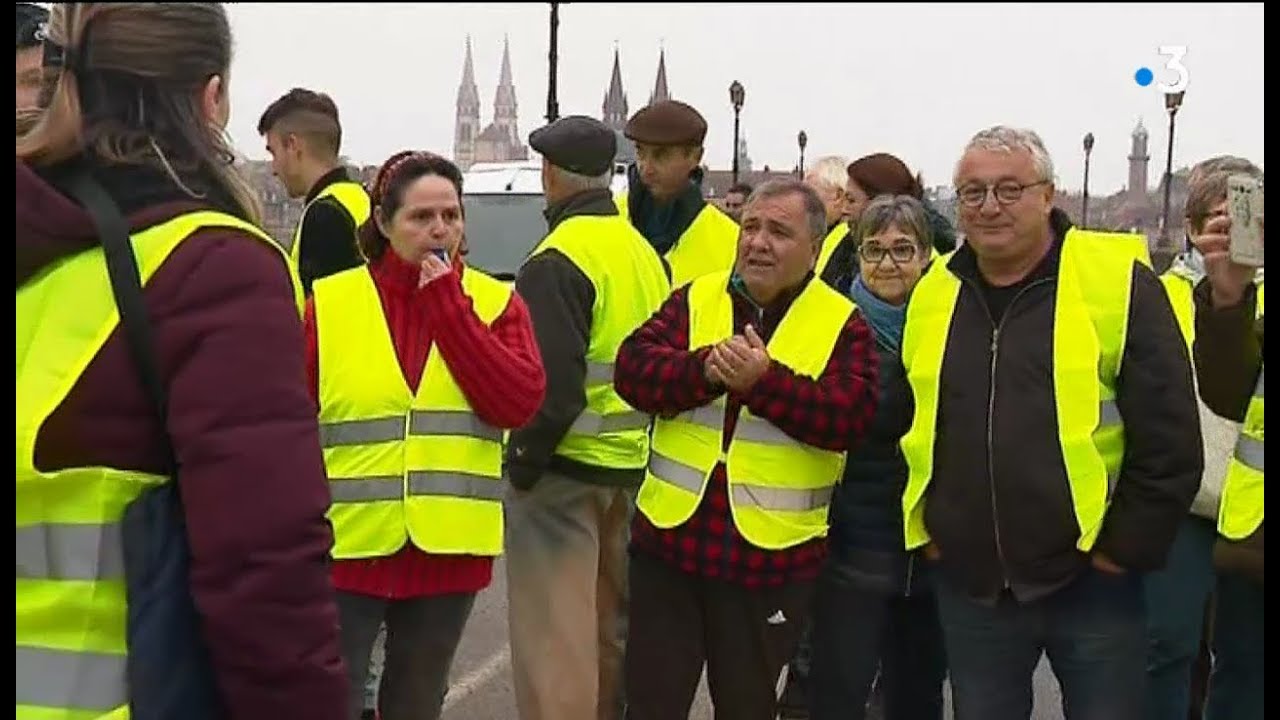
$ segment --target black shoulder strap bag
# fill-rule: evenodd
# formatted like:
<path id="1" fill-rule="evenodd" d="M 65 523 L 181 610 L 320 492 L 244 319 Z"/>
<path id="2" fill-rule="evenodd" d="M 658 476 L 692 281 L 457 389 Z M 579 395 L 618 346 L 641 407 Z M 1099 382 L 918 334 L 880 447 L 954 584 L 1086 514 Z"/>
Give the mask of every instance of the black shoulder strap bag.
<path id="1" fill-rule="evenodd" d="M 133 252 L 128 226 L 117 205 L 86 169 L 71 174 L 64 187 L 91 214 L 103 246 L 107 268 L 122 327 L 140 377 L 156 411 L 164 437 L 170 481 L 147 491 L 127 507 L 122 525 L 128 610 L 127 623 L 127 679 L 132 720 L 216 720 L 225 717 L 189 584 L 190 551 L 178 479 L 178 464 L 167 428 L 167 392 L 160 375 L 136 258 Z"/>

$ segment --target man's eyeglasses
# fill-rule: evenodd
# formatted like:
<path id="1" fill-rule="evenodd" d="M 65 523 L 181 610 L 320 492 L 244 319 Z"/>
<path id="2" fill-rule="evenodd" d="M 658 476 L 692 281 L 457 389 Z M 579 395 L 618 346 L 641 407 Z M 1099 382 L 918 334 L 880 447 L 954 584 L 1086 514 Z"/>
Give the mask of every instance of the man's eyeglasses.
<path id="1" fill-rule="evenodd" d="M 959 189 L 956 196 L 963 205 L 973 208 L 980 207 L 985 201 L 989 193 L 993 193 L 997 202 L 1001 205 L 1010 205 L 1018 201 L 1022 196 L 1024 191 L 1029 188 L 1050 183 L 1047 179 L 1026 184 L 1021 184 L 1015 181 L 1003 181 L 993 185 L 970 184 Z"/>
<path id="2" fill-rule="evenodd" d="M 908 243 L 895 244 L 887 248 L 881 245 L 864 243 L 859 249 L 859 256 L 863 261 L 877 266 L 888 255 L 894 263 L 902 263 L 911 262 L 916 256 L 919 250 L 917 245 Z"/>

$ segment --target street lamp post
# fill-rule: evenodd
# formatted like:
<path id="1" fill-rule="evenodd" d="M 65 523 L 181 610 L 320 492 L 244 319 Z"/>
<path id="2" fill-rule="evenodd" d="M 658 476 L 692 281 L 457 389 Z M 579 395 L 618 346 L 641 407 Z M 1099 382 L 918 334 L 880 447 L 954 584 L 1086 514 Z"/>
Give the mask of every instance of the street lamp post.
<path id="1" fill-rule="evenodd" d="M 557 78 L 558 48 L 558 2 L 550 2 L 550 9 L 549 73 L 548 83 L 547 112 L 546 118 L 549 123 L 554 122 L 558 117 Z"/>
<path id="2" fill-rule="evenodd" d="M 739 145 L 740 113 L 745 100 L 745 89 L 740 82 L 734 80 L 729 89 L 730 97 L 734 112 L 733 144 L 732 159 L 732 171 L 733 183 L 737 185 L 739 178 Z"/>
<path id="3" fill-rule="evenodd" d="M 1089 181 L 1089 173 L 1091 153 L 1094 145 L 1094 135 L 1090 132 L 1085 135 L 1083 141 L 1083 146 L 1085 155 L 1084 166 L 1083 194 L 1082 207 L 1082 219 L 1081 223 L 1082 227 L 1087 229 L 1088 225 Z"/>
<path id="4" fill-rule="evenodd" d="M 799 149 L 799 175 L 802 179 L 804 176 L 804 156 L 808 138 L 805 131 L 801 130 L 798 134 L 797 138 Z"/>
<path id="5" fill-rule="evenodd" d="M 1170 237 L 1169 224 L 1170 201 L 1172 180 L 1172 156 L 1174 147 L 1175 121 L 1176 114 L 1181 107 L 1186 90 L 1178 92 L 1165 94 L 1165 106 L 1169 116 L 1168 142 L 1164 180 L 1161 228 L 1157 243 L 1157 251 L 1172 256 L 1176 253 Z"/>

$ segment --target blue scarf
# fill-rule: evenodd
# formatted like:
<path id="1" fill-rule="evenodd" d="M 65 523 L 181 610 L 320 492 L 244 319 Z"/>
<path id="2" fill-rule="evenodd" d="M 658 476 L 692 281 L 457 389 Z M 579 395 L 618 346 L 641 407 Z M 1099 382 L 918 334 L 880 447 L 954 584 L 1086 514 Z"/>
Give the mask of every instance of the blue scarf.
<path id="1" fill-rule="evenodd" d="M 906 313 L 906 303 L 900 306 L 890 304 L 876 296 L 864 285 L 862 277 L 858 275 L 852 283 L 849 295 L 873 330 L 878 341 L 896 353 L 900 353 Z"/>

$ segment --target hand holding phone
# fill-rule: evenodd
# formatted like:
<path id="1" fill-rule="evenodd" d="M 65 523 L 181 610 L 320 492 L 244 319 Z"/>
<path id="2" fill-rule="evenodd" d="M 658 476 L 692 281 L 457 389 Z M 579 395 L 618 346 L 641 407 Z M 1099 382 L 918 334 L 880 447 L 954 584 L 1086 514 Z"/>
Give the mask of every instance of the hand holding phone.
<path id="1" fill-rule="evenodd" d="M 1229 257 L 1233 263 L 1255 268 L 1264 266 L 1263 201 L 1263 186 L 1261 181 L 1251 175 L 1238 174 L 1228 177 L 1227 200 L 1227 208 L 1231 223 L 1229 233 Z"/>

